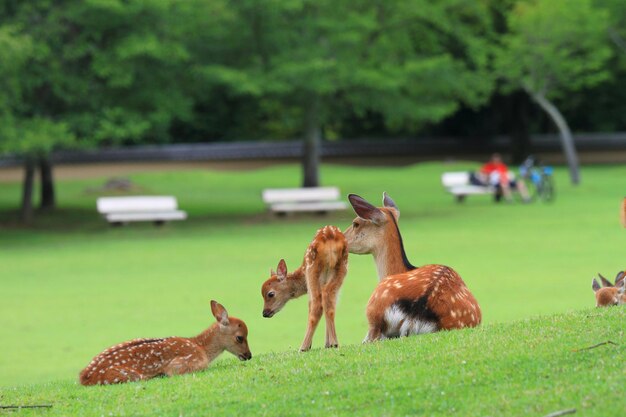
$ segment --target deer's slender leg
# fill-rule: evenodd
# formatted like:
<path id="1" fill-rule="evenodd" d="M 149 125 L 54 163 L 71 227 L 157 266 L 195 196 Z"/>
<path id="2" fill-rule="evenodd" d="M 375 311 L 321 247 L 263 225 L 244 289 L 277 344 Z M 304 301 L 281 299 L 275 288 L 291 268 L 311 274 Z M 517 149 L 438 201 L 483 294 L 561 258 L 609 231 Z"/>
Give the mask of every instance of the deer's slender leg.
<path id="1" fill-rule="evenodd" d="M 329 348 L 332 347 L 338 347 L 338 342 L 336 334 L 335 321 L 334 323 L 335 313 L 335 308 L 337 292 L 335 291 L 324 291 L 322 299 L 324 313 L 326 321 L 326 336 L 325 347 Z"/>
<path id="2" fill-rule="evenodd" d="M 131 382 L 141 380 L 149 379 L 147 376 L 129 367 L 114 366 L 107 369 L 106 370 L 101 381 L 102 384 L 115 384 L 120 383 Z"/>
<path id="3" fill-rule="evenodd" d="M 164 373 L 169 376 L 175 375 L 179 375 L 204 369 L 208 366 L 208 358 L 204 355 L 196 353 L 184 356 L 180 356 L 172 360 L 164 369 Z"/>
<path id="4" fill-rule="evenodd" d="M 323 307 L 322 302 L 322 294 L 318 284 L 314 284 L 309 287 L 309 314 L 306 333 L 300 349 L 300 351 L 306 351 L 310 350 L 312 343 L 312 339 L 322 314 Z"/>
<path id="5" fill-rule="evenodd" d="M 370 327 L 370 328 L 364 340 L 363 339 L 363 343 L 368 343 L 383 339 L 383 336 L 380 328 L 378 327 Z"/>
<path id="6" fill-rule="evenodd" d="M 341 287 L 347 271 L 347 250 L 345 250 L 341 261 L 336 264 L 323 291 L 323 307 L 326 319 L 326 347 L 338 347 L 338 339 L 336 333 L 335 320 L 336 303 L 339 290 Z"/>

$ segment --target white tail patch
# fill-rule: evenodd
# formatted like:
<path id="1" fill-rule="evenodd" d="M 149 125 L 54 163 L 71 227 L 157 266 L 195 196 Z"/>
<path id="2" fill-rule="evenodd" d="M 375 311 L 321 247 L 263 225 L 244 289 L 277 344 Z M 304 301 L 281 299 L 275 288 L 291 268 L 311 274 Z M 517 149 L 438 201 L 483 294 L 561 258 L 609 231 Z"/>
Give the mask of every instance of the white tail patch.
<path id="1" fill-rule="evenodd" d="M 438 330 L 436 323 L 417 319 L 409 317 L 396 306 L 393 305 L 388 308 L 385 311 L 384 319 L 387 325 L 383 336 L 390 338 L 397 337 L 402 337 L 426 333 L 432 333 Z"/>

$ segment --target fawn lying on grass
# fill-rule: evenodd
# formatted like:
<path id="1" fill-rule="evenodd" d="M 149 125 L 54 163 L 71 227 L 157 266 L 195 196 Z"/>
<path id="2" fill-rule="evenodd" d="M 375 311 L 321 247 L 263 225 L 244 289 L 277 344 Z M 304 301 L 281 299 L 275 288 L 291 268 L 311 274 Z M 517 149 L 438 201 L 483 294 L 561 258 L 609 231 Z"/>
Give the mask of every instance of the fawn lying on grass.
<path id="1" fill-rule="evenodd" d="M 247 343 L 248 329 L 242 320 L 229 316 L 224 307 L 215 301 L 211 301 L 211 308 L 217 322 L 199 335 L 191 338 L 175 337 L 156 339 L 137 339 L 121 343 L 106 350 L 94 358 L 78 377 L 82 385 L 113 384 L 149 379 L 159 376 L 168 376 L 193 372 L 203 369 L 226 349 L 241 360 L 249 360 L 252 356 Z"/>
<path id="2" fill-rule="evenodd" d="M 613 284 L 600 274 L 598 275 L 602 283 L 602 288 L 594 277 L 592 281 L 592 288 L 594 291 L 596 299 L 596 307 L 603 307 L 626 304 L 626 271 L 619 271 L 615 279 L 615 284 Z"/>
<path id="3" fill-rule="evenodd" d="M 480 306 L 459 275 L 453 269 L 443 265 L 426 265 L 416 268 L 408 261 L 398 225 L 400 211 L 391 198 L 384 192 L 383 197 L 383 207 L 378 208 L 356 195 L 350 194 L 349 199 L 358 217 L 354 219 L 353 224 L 344 232 L 350 253 L 363 254 L 372 254 L 375 260 L 380 281 L 369 300 L 366 311 L 369 324 L 369 331 L 364 342 L 394 337 L 467 327 L 474 327 L 480 324 L 482 316 Z"/>
<path id="4" fill-rule="evenodd" d="M 272 271 L 269 279 L 263 283 L 261 291 L 264 301 L 263 317 L 273 317 L 290 300 L 309 293 L 309 313 L 307 330 L 300 351 L 310 350 L 314 333 L 323 311 L 326 319 L 326 347 L 337 347 L 338 343 L 334 321 L 337 295 L 347 271 L 348 254 L 346 241 L 341 231 L 336 226 L 326 226 L 318 230 L 313 240 L 306 251 L 302 265 L 293 272 L 288 274 L 285 261 L 281 259 L 276 272 Z"/>

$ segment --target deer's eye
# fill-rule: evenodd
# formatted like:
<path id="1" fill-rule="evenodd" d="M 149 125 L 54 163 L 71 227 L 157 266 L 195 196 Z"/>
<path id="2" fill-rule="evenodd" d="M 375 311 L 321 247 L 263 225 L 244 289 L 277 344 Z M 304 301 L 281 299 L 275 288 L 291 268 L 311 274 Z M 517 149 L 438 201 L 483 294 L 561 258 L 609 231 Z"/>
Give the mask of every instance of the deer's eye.
<path id="1" fill-rule="evenodd" d="M 268 298 L 273 298 L 275 295 L 275 293 L 273 292 L 269 292 L 267 295 Z"/>
<path id="2" fill-rule="evenodd" d="M 359 223 L 355 222 L 352 223 L 353 227 L 353 228 L 357 228 L 359 227 Z"/>
<path id="3" fill-rule="evenodd" d="M 237 343 L 243 343 L 244 339 L 242 336 L 236 336 L 236 339 Z"/>

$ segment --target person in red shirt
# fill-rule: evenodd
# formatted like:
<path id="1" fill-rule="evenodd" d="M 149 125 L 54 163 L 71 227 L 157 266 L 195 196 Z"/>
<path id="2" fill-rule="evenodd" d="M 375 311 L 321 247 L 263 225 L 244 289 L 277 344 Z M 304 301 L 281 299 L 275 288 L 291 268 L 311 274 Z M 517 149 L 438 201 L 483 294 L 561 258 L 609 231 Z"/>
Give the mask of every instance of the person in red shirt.
<path id="1" fill-rule="evenodd" d="M 502 193 L 507 200 L 508 201 L 513 201 L 512 194 L 512 189 L 516 189 L 520 194 L 524 202 L 530 201 L 528 191 L 522 179 L 516 180 L 514 173 L 509 170 L 506 164 L 503 163 L 500 154 L 494 152 L 489 161 L 482 166 L 479 172 L 481 178 L 487 183 L 494 186 L 500 186 Z"/>

